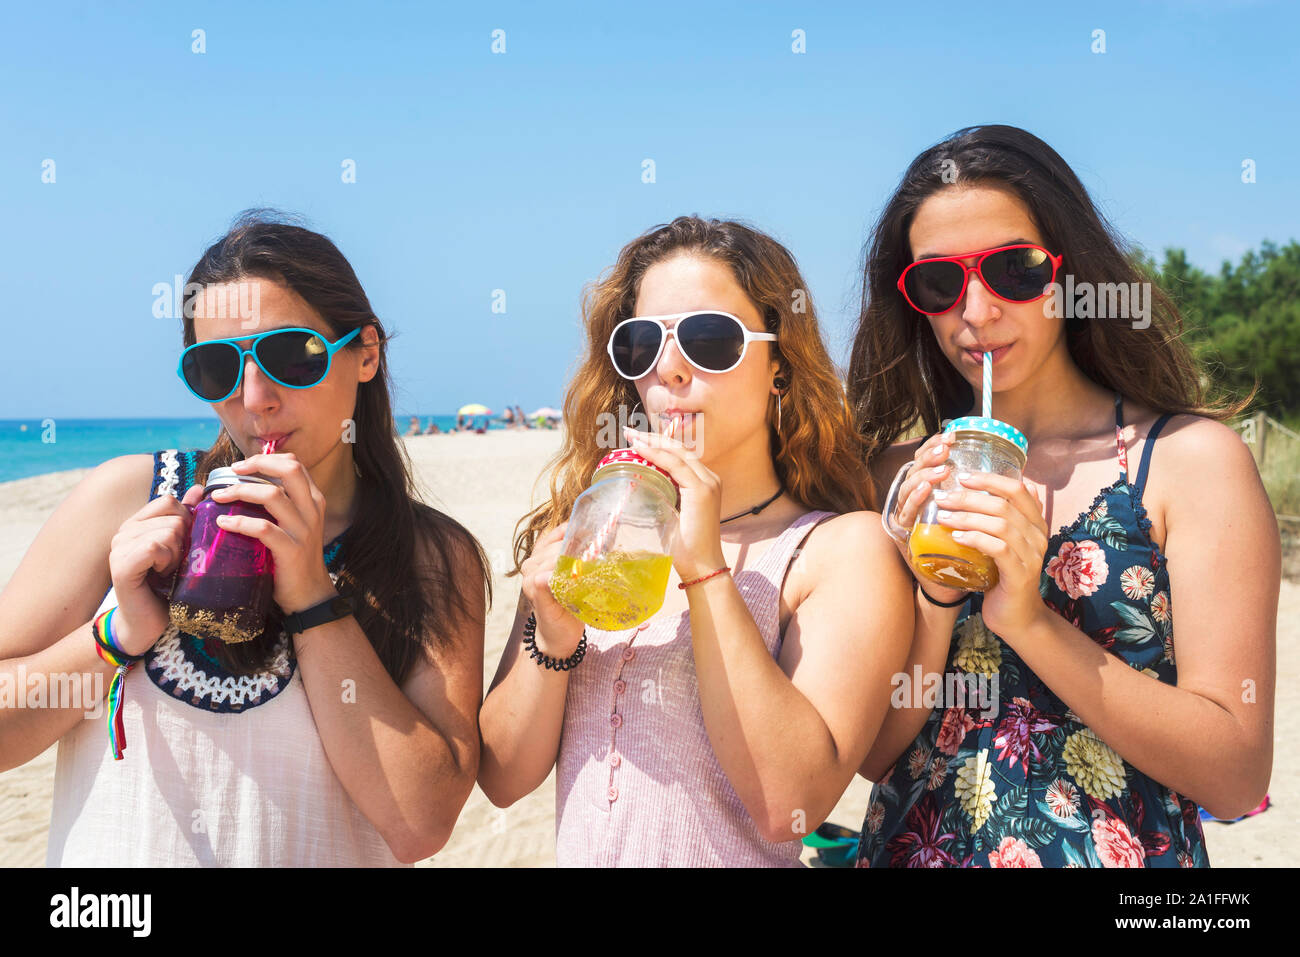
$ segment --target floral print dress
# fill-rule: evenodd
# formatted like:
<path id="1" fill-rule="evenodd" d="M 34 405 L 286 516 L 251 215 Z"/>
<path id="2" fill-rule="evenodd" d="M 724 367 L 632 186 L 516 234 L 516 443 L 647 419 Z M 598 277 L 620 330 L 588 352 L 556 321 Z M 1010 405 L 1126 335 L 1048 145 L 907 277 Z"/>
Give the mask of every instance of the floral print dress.
<path id="1" fill-rule="evenodd" d="M 937 707 L 918 736 L 873 790 L 861 835 L 857 867 L 1209 867 L 1197 805 L 1131 767 L 1076 716 L 981 619 L 982 595 L 974 594 L 959 616 L 943 683 L 954 692 L 979 682 L 997 701 L 982 701 L 968 694 L 965 707 Z M 1142 495 L 1154 442 L 1170 416 L 1162 416 L 1150 430 L 1135 485 L 1128 482 L 1127 452 L 1123 438 L 1122 395 L 1115 395 L 1119 480 L 1099 493 L 1090 507 L 1049 539 L 1039 590 L 1045 603 L 1111 653 L 1161 682 L 1176 684 L 1176 675 L 1167 559 L 1151 541 Z"/>

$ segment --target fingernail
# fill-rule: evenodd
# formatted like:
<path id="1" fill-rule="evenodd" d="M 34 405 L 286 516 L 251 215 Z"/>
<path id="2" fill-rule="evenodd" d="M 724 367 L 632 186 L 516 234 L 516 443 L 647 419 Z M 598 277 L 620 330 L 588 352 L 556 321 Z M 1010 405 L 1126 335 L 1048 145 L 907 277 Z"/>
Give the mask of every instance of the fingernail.
<path id="1" fill-rule="evenodd" d="M 947 497 L 949 493 L 943 489 L 936 489 L 932 492 L 934 499 L 942 501 Z"/>
<path id="2" fill-rule="evenodd" d="M 972 477 L 970 473 L 966 472 L 961 472 L 957 474 L 957 480 L 964 484 Z"/>
<path id="3" fill-rule="evenodd" d="M 937 511 L 937 518 L 941 521 L 946 521 L 952 517 L 952 512 L 947 510 L 941 509 Z"/>
<path id="4" fill-rule="evenodd" d="M 960 530 L 951 530 L 951 535 L 955 540 L 959 540 L 964 538 L 964 532 Z"/>
<path id="5" fill-rule="evenodd" d="M 933 474 L 940 476 L 944 475 L 948 467 L 944 465 L 933 468 Z"/>

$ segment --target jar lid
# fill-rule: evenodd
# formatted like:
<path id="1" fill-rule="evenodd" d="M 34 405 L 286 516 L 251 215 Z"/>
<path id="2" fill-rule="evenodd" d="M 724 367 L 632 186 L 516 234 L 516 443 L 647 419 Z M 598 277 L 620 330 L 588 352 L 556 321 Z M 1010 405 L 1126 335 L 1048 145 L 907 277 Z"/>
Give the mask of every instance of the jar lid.
<path id="1" fill-rule="evenodd" d="M 277 484 L 270 480 L 256 475 L 246 475 L 238 473 L 229 467 L 221 467 L 210 470 L 205 487 L 205 492 L 213 488 L 230 486 L 244 483 L 253 484 Z"/>
<path id="2" fill-rule="evenodd" d="M 996 419 L 977 416 L 966 416 L 951 421 L 943 428 L 945 433 L 960 431 L 971 431 L 982 432 L 996 436 L 1009 442 L 1027 457 L 1028 439 L 1020 430 L 1009 424 Z"/>
<path id="3" fill-rule="evenodd" d="M 679 486 L 667 471 L 649 461 L 648 459 L 629 448 L 613 450 L 599 461 L 597 468 L 593 474 L 593 483 L 597 478 L 601 470 L 607 467 L 620 464 L 631 465 L 647 469 L 661 476 L 669 482 L 674 494 L 674 508 L 678 504 L 680 497 Z"/>

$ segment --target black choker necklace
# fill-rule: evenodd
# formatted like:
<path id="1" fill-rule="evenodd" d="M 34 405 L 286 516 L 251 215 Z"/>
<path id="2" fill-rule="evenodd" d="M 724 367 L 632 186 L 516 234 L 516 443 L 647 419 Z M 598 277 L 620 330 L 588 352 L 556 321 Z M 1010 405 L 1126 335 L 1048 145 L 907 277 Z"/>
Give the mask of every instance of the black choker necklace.
<path id="1" fill-rule="evenodd" d="M 747 515 L 757 515 L 784 493 L 784 489 L 782 486 L 774 495 L 762 503 L 728 518 L 722 519 L 719 524 L 724 524 Z"/>

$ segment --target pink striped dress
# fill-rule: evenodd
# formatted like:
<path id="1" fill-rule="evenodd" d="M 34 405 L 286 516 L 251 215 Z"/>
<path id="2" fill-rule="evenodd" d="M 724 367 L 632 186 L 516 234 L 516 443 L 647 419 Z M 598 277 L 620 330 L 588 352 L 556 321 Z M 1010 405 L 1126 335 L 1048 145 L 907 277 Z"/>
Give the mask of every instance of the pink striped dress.
<path id="1" fill-rule="evenodd" d="M 557 836 L 556 857 L 558 866 L 800 866 L 801 842 L 796 839 L 776 844 L 764 839 L 717 761 L 705 727 L 694 663 L 688 610 L 677 614 L 658 614 L 640 628 L 607 633 L 589 627 L 586 657 L 570 676 L 557 769 L 556 802 Z M 811 511 L 799 517 L 751 564 L 735 574 L 735 581 L 772 656 L 779 657 L 782 640 L 779 628 L 780 592 L 789 564 L 809 531 L 833 512 Z"/>

